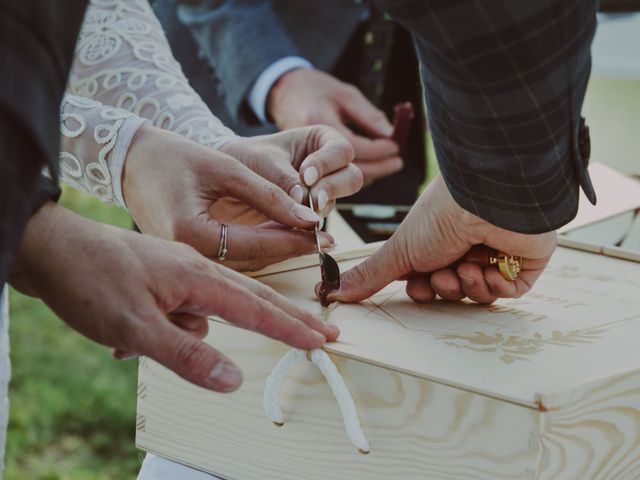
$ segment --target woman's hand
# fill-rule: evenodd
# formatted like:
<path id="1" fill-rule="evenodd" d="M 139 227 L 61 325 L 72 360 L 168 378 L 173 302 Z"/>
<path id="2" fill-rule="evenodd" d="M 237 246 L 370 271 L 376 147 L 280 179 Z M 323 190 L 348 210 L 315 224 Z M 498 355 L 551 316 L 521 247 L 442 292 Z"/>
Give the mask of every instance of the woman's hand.
<path id="1" fill-rule="evenodd" d="M 228 228 L 226 265 L 239 270 L 257 270 L 267 265 L 294 256 L 315 251 L 314 236 L 304 229 L 312 228 L 321 218 L 308 208 L 294 201 L 283 189 L 260 176 L 231 156 L 202 146 L 176 134 L 145 125 L 136 133 L 126 157 L 122 182 L 125 201 L 133 218 L 142 231 L 165 239 L 176 240 L 189 244 L 211 259 L 217 259 L 221 238 L 221 222 L 229 221 L 213 218 L 210 214 L 223 199 L 231 197 L 249 205 L 267 218 L 291 228 L 287 229 L 268 226 L 249 226 L 230 224 Z M 330 236 L 322 234 L 320 247 L 329 248 L 333 242 Z M 267 161 L 275 155 L 268 153 L 261 157 Z"/>
<path id="2" fill-rule="evenodd" d="M 234 157 L 259 175 L 277 185 L 298 203 L 307 203 L 309 188 L 317 202 L 317 210 L 323 216 L 327 216 L 335 204 L 336 199 L 354 194 L 362 187 L 363 178 L 360 169 L 353 164 L 354 152 L 350 144 L 342 135 L 332 128 L 324 126 L 313 126 L 287 130 L 276 134 L 246 138 L 233 141 L 222 147 L 221 151 Z"/>
<path id="3" fill-rule="evenodd" d="M 76 215 L 50 202 L 40 209 L 29 222 L 12 272 L 11 283 L 23 291 L 41 298 L 71 327 L 97 342 L 115 349 L 115 357 L 145 355 L 161 363 L 187 380 L 202 387 L 223 392 L 235 390 L 242 381 L 242 373 L 230 359 L 201 340 L 208 331 L 207 315 L 218 315 L 236 326 L 258 332 L 297 348 L 313 349 L 337 338 L 338 330 L 297 306 L 265 285 L 206 259 L 190 247 L 97 223 Z"/>

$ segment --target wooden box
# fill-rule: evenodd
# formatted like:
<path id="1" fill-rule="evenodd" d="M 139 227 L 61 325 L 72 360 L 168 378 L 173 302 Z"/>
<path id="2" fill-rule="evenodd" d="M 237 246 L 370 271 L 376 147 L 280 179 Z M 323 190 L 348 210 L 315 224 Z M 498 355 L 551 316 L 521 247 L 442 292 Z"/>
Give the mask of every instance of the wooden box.
<path id="1" fill-rule="evenodd" d="M 528 296 L 515 300 L 501 300 L 490 306 L 439 301 L 428 305 L 416 305 L 404 294 L 404 283 L 396 282 L 362 304 L 339 305 L 330 317 L 342 330 L 339 342 L 325 346 L 352 394 L 363 430 L 372 448 L 368 455 L 360 454 L 348 440 L 336 401 L 320 372 L 309 361 L 298 366 L 287 379 L 280 398 L 286 424 L 279 428 L 266 418 L 262 403 L 265 379 L 289 347 L 269 339 L 214 320 L 208 340 L 235 360 L 245 372 L 245 382 L 237 393 L 222 395 L 196 388 L 147 358 L 140 361 L 137 444 L 140 448 L 231 480 L 294 480 L 539 479 L 640 479 L 640 263 L 567 248 L 559 248 L 544 276 Z M 317 265 L 258 277 L 264 282 L 310 309 L 319 309 L 312 292 L 319 275 Z M 342 271 L 361 261 L 362 257 L 341 261 Z"/>

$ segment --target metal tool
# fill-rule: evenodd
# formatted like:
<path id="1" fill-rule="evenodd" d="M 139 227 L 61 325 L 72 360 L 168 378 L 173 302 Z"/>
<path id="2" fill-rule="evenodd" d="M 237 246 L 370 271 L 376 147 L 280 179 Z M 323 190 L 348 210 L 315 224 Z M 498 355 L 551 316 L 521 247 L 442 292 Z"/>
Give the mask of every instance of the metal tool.
<path id="1" fill-rule="evenodd" d="M 322 251 L 320 246 L 319 231 L 319 223 L 315 224 L 314 231 L 319 259 L 319 263 L 321 274 L 321 284 L 318 294 L 325 318 L 331 304 L 327 298 L 330 293 L 340 288 L 340 271 L 337 262 L 329 254 Z M 311 191 L 309 191 L 309 205 L 311 209 L 315 211 Z"/>

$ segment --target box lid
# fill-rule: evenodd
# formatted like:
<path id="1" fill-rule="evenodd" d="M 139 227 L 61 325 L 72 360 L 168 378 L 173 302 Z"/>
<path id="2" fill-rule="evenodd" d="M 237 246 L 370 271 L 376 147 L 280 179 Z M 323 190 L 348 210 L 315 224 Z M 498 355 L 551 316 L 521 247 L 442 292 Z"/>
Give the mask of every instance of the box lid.
<path id="1" fill-rule="evenodd" d="M 405 282 L 394 282 L 370 299 L 357 304 L 339 304 L 329 318 L 342 329 L 339 341 L 325 346 L 326 351 L 533 408 L 552 409 L 554 405 L 542 405 L 540 398 L 546 392 L 565 388 L 570 389 L 602 379 L 640 369 L 640 263 L 559 247 L 546 271 L 529 294 L 519 299 L 500 299 L 495 304 L 485 306 L 464 302 L 437 301 L 430 304 L 416 304 L 404 293 Z M 259 279 L 310 310 L 320 310 L 312 289 L 319 278 L 318 265 L 284 272 L 262 275 Z M 340 269 L 344 271 L 360 262 L 363 258 L 340 261 Z"/>

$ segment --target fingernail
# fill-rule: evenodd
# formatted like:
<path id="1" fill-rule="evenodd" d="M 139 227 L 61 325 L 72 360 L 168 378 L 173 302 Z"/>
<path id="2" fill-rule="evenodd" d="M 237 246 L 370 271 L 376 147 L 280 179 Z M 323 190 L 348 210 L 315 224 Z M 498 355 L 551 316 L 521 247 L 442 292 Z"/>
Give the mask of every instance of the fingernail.
<path id="1" fill-rule="evenodd" d="M 318 223 L 318 230 L 322 230 L 322 229 L 324 225 L 325 219 L 322 217 L 320 217 L 320 219 Z"/>
<path id="2" fill-rule="evenodd" d="M 124 361 L 136 358 L 139 358 L 139 355 L 136 353 L 130 353 L 119 358 L 119 359 Z"/>
<path id="3" fill-rule="evenodd" d="M 393 128 L 388 122 L 384 121 L 380 121 L 377 125 L 377 128 L 382 132 L 384 136 L 391 137 L 393 134 Z"/>
<path id="4" fill-rule="evenodd" d="M 315 167 L 311 167 L 307 169 L 306 169 L 304 173 L 304 180 L 307 186 L 311 186 L 315 184 L 318 179 L 319 175 L 318 171 Z"/>
<path id="5" fill-rule="evenodd" d="M 335 333 L 339 333 L 339 329 L 336 325 L 332 324 L 327 324 L 327 326 L 331 331 Z"/>
<path id="6" fill-rule="evenodd" d="M 221 391 L 227 392 L 235 390 L 238 387 L 242 380 L 242 373 L 235 365 L 227 361 L 219 361 L 212 370 L 209 376 L 209 382 L 213 385 L 221 389 Z M 220 386 L 220 382 L 225 385 Z"/>
<path id="7" fill-rule="evenodd" d="M 318 201 L 317 199 L 318 205 L 318 210 L 321 211 L 325 208 L 328 202 L 328 195 L 326 191 L 321 189 L 318 193 Z"/>
<path id="8" fill-rule="evenodd" d="M 299 204 L 294 207 L 294 212 L 295 216 L 304 221 L 309 222 L 313 222 L 317 223 L 322 221 L 322 218 L 310 209 L 307 207 Z"/>
<path id="9" fill-rule="evenodd" d="M 299 185 L 295 185 L 290 191 L 289 194 L 290 196 L 296 203 L 301 204 L 303 200 L 304 194 L 303 188 Z"/>

